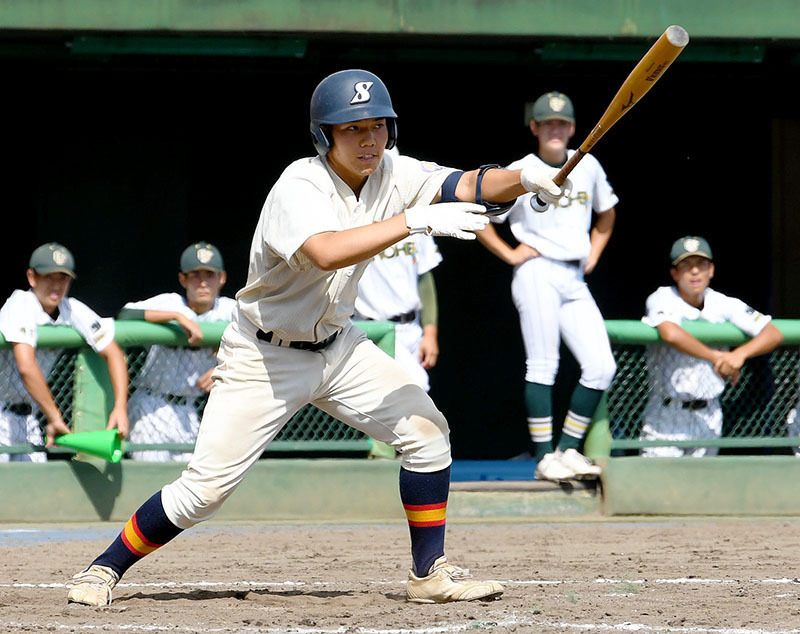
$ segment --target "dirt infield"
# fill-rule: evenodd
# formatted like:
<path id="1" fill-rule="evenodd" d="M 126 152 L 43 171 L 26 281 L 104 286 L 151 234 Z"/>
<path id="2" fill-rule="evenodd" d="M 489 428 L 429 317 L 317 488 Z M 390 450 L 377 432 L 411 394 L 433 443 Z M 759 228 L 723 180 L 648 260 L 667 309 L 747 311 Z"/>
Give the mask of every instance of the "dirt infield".
<path id="1" fill-rule="evenodd" d="M 505 581 L 507 590 L 501 599 L 487 603 L 417 605 L 405 603 L 404 585 L 409 561 L 407 528 L 403 525 L 303 526 L 210 523 L 190 530 L 130 570 L 116 590 L 113 606 L 98 609 L 66 604 L 67 579 L 106 546 L 120 526 L 18 527 L 0 525 L 0 631 L 5 632 L 361 632 L 365 634 L 478 630 L 505 632 L 641 631 L 701 633 L 800 632 L 800 547 L 798 541 L 800 519 L 712 520 L 587 521 L 520 524 L 451 524 L 448 528 L 449 560 L 471 569 L 476 577 Z"/>

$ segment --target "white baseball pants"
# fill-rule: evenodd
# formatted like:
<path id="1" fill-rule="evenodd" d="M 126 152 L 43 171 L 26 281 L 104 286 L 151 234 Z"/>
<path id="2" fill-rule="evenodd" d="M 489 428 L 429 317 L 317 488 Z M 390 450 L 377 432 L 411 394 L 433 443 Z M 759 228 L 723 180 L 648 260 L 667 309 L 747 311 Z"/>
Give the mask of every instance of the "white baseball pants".
<path id="1" fill-rule="evenodd" d="M 214 372 L 214 384 L 204 414 L 193 457 L 179 479 L 162 488 L 162 501 L 167 517 L 177 526 L 184 529 L 213 516 L 241 482 L 267 446 L 296 411 L 309 402 L 349 425 L 395 448 L 401 456 L 403 468 L 418 472 L 433 472 L 446 468 L 451 463 L 448 425 L 444 417 L 429 397 L 392 358 L 375 346 L 358 327 L 349 325 L 330 346 L 316 353 L 275 345 L 257 340 L 252 332 L 242 332 L 242 326 L 234 323 L 225 330 L 218 354 L 218 365 Z"/>
<path id="2" fill-rule="evenodd" d="M 515 268 L 511 289 L 513 301 L 519 313 L 521 330 L 526 354 L 526 381 L 547 385 L 554 384 L 560 361 L 559 349 L 562 338 L 579 363 L 581 370 L 580 384 L 590 389 L 607 390 L 617 370 L 603 318 L 583 278 L 582 266 L 538 256 Z"/>

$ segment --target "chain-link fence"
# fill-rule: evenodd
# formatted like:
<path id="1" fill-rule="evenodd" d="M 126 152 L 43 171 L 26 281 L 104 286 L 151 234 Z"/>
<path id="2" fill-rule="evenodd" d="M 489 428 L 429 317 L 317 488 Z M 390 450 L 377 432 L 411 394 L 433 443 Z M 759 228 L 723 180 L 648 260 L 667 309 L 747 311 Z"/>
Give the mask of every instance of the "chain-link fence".
<path id="1" fill-rule="evenodd" d="M 688 364 L 678 362 L 676 350 L 661 342 L 653 329 L 639 322 L 607 322 L 618 367 L 617 374 L 607 394 L 608 420 L 613 449 L 633 451 L 649 446 L 714 447 L 741 449 L 797 446 L 800 442 L 795 410 L 798 400 L 798 381 L 799 361 L 795 331 L 799 322 L 776 320 L 785 337 L 784 345 L 769 354 L 747 360 L 735 384 L 715 375 L 709 363 L 698 360 Z M 747 339 L 741 332 L 729 325 L 687 324 L 686 329 L 711 346 L 736 346 Z M 701 441 L 659 439 L 654 441 L 648 433 L 650 427 L 656 428 L 665 435 L 682 436 L 693 431 L 692 422 Z M 719 430 L 709 430 L 718 424 Z"/>
<path id="2" fill-rule="evenodd" d="M 707 378 L 709 373 L 663 379 L 660 361 L 670 362 L 652 351 L 668 347 L 660 342 L 656 331 L 640 322 L 608 320 L 607 324 L 619 370 L 607 395 L 608 420 L 612 450 L 631 451 L 656 444 L 684 446 L 751 447 L 789 447 L 800 443 L 800 423 L 794 414 L 798 398 L 800 321 L 777 320 L 776 324 L 785 335 L 785 344 L 771 354 L 748 360 L 736 384 L 706 385 L 696 377 Z M 128 445 L 129 452 L 162 451 L 189 452 L 208 395 L 197 387 L 198 380 L 214 365 L 214 348 L 222 332 L 222 325 L 204 324 L 207 348 L 187 349 L 182 331 L 176 327 L 118 321 L 117 340 L 127 353 L 131 388 L 129 412 L 134 431 Z M 104 362 L 91 370 L 92 355 L 71 329 L 40 327 L 40 345 L 50 348 L 62 347 L 47 378 L 59 408 L 74 431 L 91 431 L 105 427 L 103 415 L 92 418 L 84 404 L 100 398 L 96 383 L 108 393 L 108 380 Z M 370 438 L 308 405 L 290 420 L 268 450 L 275 452 L 309 452 L 364 451 L 370 449 Z M 661 442 L 640 440 L 648 404 L 675 407 L 672 399 L 678 398 L 678 409 L 704 409 L 718 394 L 723 420 L 720 438 L 707 438 L 700 442 Z M 738 345 L 747 339 L 740 331 L 729 325 L 691 324 L 686 329 L 710 345 Z M 0 447 L 1 453 L 19 453 L 31 450 L 31 446 Z M 0 341 L 0 354 L 10 354 L 7 343 Z M 673 387 L 673 379 L 683 390 L 667 392 L 666 384 Z M 378 345 L 394 347 L 393 330 L 390 338 Z M 175 425 L 186 431 L 186 436 L 175 435 Z M 167 429 L 169 435 L 158 435 L 157 429 Z M 9 377 L 0 375 L 0 388 Z M 386 335 L 385 329 L 381 335 L 370 335 L 375 340 Z M 141 423 L 145 415 L 150 423 Z"/>

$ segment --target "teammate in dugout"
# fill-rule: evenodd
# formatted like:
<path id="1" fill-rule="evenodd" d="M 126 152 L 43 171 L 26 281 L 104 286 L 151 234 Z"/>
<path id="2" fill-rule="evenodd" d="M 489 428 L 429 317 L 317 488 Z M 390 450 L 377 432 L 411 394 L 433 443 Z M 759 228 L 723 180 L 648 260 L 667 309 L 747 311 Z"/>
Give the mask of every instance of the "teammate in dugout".
<path id="1" fill-rule="evenodd" d="M 433 237 L 422 234 L 415 234 L 377 254 L 364 272 L 359 282 L 358 293 L 355 303 L 355 318 L 361 320 L 375 320 L 392 321 L 395 325 L 395 359 L 425 391 L 430 391 L 428 370 L 436 365 L 439 356 L 438 335 L 438 304 L 433 269 L 443 260 Z M 399 156 L 396 147 L 386 151 L 393 157 Z"/>
<path id="2" fill-rule="evenodd" d="M 401 457 L 399 486 L 410 529 L 412 565 L 405 591 L 409 601 L 427 603 L 493 598 L 504 592 L 500 583 L 465 580 L 463 570 L 447 562 L 444 553 L 445 519 L 451 464 L 448 424 L 426 393 L 404 370 L 351 323 L 359 278 L 373 256 L 416 233 L 470 239 L 487 224 L 486 207 L 460 200 L 507 202 L 530 190 L 553 203 L 564 194 L 552 181 L 554 171 L 538 168 L 460 171 L 402 156 L 393 158 L 383 153 L 397 141 L 396 115 L 386 87 L 376 75 L 363 70 L 347 70 L 329 75 L 316 87 L 311 99 L 311 131 L 317 156 L 290 163 L 268 195 L 252 241 L 247 285 L 237 293 L 237 308 L 221 342 L 213 384 L 193 456 L 182 476 L 155 494 L 138 509 L 119 536 L 88 568 L 75 576 L 67 599 L 92 606 L 110 604 L 112 589 L 129 567 L 191 526 L 213 517 L 290 417 L 308 402 L 397 450 Z"/>
<path id="3" fill-rule="evenodd" d="M 114 395 L 114 406 L 109 416 L 107 429 L 117 429 L 120 436 L 127 436 L 129 425 L 127 411 L 128 379 L 126 360 L 123 351 L 114 340 L 114 320 L 101 318 L 82 302 L 67 295 L 72 282 L 76 277 L 74 257 L 67 248 L 57 243 L 46 243 L 33 251 L 26 274 L 30 289 L 14 291 L 0 310 L 0 332 L 13 349 L 0 351 L 0 445 L 31 444 L 52 447 L 55 436 L 70 433 L 48 385 L 47 378 L 59 355 L 59 349 L 38 349 L 37 326 L 42 325 L 62 325 L 74 327 L 91 348 L 106 360 Z M 0 453 L 0 461 L 46 462 L 47 456 L 42 452 L 22 454 Z M 43 440 L 36 411 L 37 406 L 46 418 L 46 445 Z"/>
<path id="4" fill-rule="evenodd" d="M 771 317 L 760 313 L 739 300 L 708 288 L 715 271 L 710 245 L 703 237 L 687 236 L 674 241 L 670 253 L 670 274 L 675 284 L 659 288 L 646 299 L 647 312 L 641 321 L 655 328 L 666 345 L 647 346 L 647 364 L 652 387 L 644 414 L 644 422 L 640 438 L 649 441 L 679 441 L 718 438 L 721 434 L 723 419 L 719 398 L 728 379 L 735 384 L 746 360 L 771 351 L 783 342 L 783 335 L 771 322 Z M 732 350 L 709 347 L 687 332 L 681 325 L 687 321 L 703 321 L 711 323 L 732 323 L 752 338 L 748 341 Z M 718 454 L 718 448 L 702 447 L 683 448 L 664 446 L 642 448 L 641 454 L 645 456 L 709 456 Z"/>
<path id="5" fill-rule="evenodd" d="M 603 318 L 583 277 L 593 271 L 610 238 L 615 220 L 615 206 L 618 201 L 599 162 L 591 155 L 586 155 L 570 174 L 568 195 L 542 212 L 534 207 L 535 197 L 529 194 L 519 198 L 508 214 L 492 217 L 493 222 L 509 222 L 512 234 L 519 244 L 513 248 L 490 226 L 478 236 L 485 247 L 514 268 L 511 290 L 514 303 L 518 311 L 526 356 L 525 389 L 524 395 L 529 433 L 536 462 L 535 478 L 554 481 L 597 477 L 602 470 L 578 451 L 602 396 L 611 384 L 616 368 Z M 538 150 L 509 165 L 509 169 L 540 169 L 548 166 L 561 168 L 575 151 L 567 148 L 575 130 L 574 108 L 569 97 L 559 92 L 548 92 L 526 107 L 526 121 L 538 144 Z M 580 365 L 581 374 L 570 400 L 557 448 L 553 450 L 552 391 L 560 362 L 559 351 L 561 337 Z M 593 211 L 597 219 L 592 227 Z"/>
<path id="6" fill-rule="evenodd" d="M 150 347 L 144 366 L 134 382 L 135 391 L 130 400 L 129 411 L 132 423 L 129 441 L 133 443 L 195 443 L 200 423 L 195 401 L 211 390 L 211 375 L 216 363 L 216 349 L 195 347 L 204 339 L 200 322 L 230 321 L 236 302 L 231 298 L 219 295 L 227 279 L 222 255 L 214 245 L 206 242 L 197 242 L 187 247 L 181 254 L 178 281 L 186 293 L 163 293 L 144 300 L 125 304 L 118 317 L 121 320 L 139 319 L 154 323 L 167 323 L 175 320 L 185 331 L 190 347 L 174 348 L 154 345 Z M 133 459 L 147 461 L 188 461 L 192 452 L 169 450 L 145 450 L 130 453 Z"/>

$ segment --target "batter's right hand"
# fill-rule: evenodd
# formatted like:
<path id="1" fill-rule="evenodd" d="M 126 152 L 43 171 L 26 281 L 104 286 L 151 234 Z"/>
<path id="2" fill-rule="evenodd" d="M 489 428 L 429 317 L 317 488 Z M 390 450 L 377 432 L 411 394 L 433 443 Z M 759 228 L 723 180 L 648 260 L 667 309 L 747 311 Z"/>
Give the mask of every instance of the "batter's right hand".
<path id="1" fill-rule="evenodd" d="M 557 203 L 559 199 L 572 189 L 572 183 L 568 178 L 560 188 L 553 180 L 559 170 L 555 168 L 548 168 L 529 166 L 522 169 L 520 175 L 520 183 L 526 190 L 535 194 L 544 203 L 548 205 Z"/>
<path id="2" fill-rule="evenodd" d="M 486 209 L 482 206 L 474 203 L 458 202 L 451 202 L 432 205 L 419 205 L 405 210 L 406 224 L 412 234 L 419 233 L 434 236 L 453 237 L 464 240 L 472 240 L 476 239 L 475 231 L 481 230 L 489 223 L 489 219 L 484 213 Z"/>

